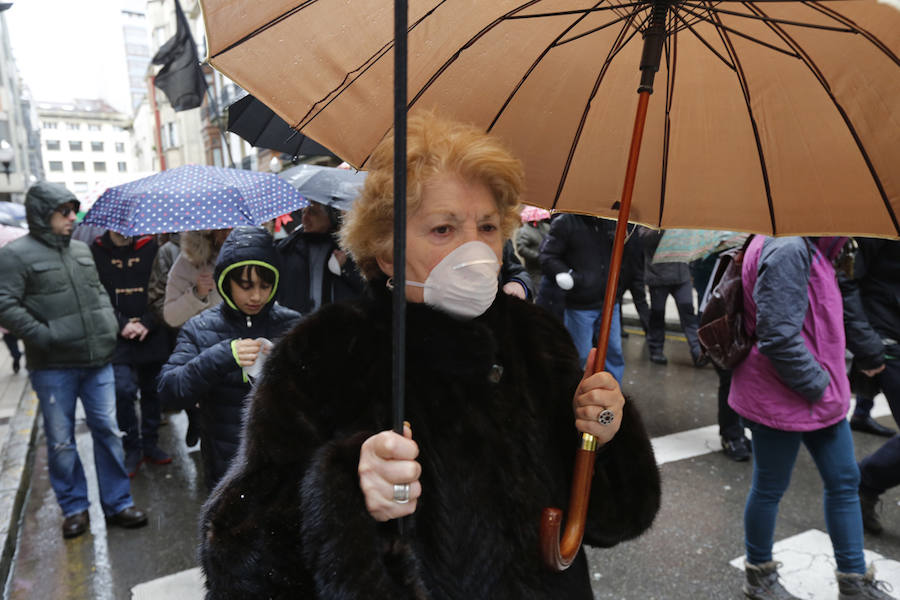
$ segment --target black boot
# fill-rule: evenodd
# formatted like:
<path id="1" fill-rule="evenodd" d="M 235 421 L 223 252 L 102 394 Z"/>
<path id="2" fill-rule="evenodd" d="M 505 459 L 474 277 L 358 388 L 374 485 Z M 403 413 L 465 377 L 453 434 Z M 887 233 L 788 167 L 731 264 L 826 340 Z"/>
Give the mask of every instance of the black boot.
<path id="1" fill-rule="evenodd" d="M 881 533 L 883 529 L 877 510 L 877 506 L 879 503 L 879 495 L 860 489 L 859 494 L 862 517 L 864 529 L 870 533 L 877 535 Z"/>
<path id="2" fill-rule="evenodd" d="M 891 437 L 898 432 L 890 428 L 882 425 L 876 421 L 870 416 L 853 416 L 850 420 L 850 426 L 853 430 L 872 434 L 884 437 Z"/>
<path id="3" fill-rule="evenodd" d="M 882 581 L 875 580 L 874 575 L 874 567 L 870 566 L 865 574 L 857 574 L 855 573 L 847 574 L 835 571 L 835 574 L 837 579 L 839 591 L 839 596 L 838 600 L 887 600 L 895 598 L 884 591 L 891 589 L 890 585 Z"/>
<path id="4" fill-rule="evenodd" d="M 779 578 L 777 570 L 782 564 L 775 561 L 771 561 L 755 565 L 745 562 L 745 574 L 746 580 L 743 590 L 745 596 L 751 600 L 801 600 L 790 593 L 778 582 Z"/>

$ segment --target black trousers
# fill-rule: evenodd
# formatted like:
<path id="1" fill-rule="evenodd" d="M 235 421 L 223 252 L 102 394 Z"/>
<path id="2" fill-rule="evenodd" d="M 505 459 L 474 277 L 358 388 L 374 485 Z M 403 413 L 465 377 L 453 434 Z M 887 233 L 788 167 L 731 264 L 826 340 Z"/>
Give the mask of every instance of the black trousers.
<path id="1" fill-rule="evenodd" d="M 900 435 L 895 435 L 871 455 L 863 459 L 859 464 L 861 475 L 860 489 L 878 495 L 895 486 L 900 485 Z"/>
<path id="2" fill-rule="evenodd" d="M 10 333 L 4 333 L 3 336 L 3 340 L 9 350 L 11 357 L 15 360 L 21 358 L 21 351 L 18 345 L 18 338 Z"/>
<path id="3" fill-rule="evenodd" d="M 651 352 L 662 352 L 665 340 L 665 307 L 668 296 L 672 295 L 675 300 L 682 329 L 687 338 L 692 356 L 696 358 L 700 355 L 701 350 L 697 335 L 698 321 L 694 310 L 692 289 L 690 281 L 686 281 L 681 284 L 650 286 L 650 310 L 649 325 L 647 335 L 647 344 Z"/>
<path id="4" fill-rule="evenodd" d="M 900 428 L 900 359 L 890 359 L 885 362 L 885 369 L 875 377 L 877 384 L 885 395 L 895 422 Z M 873 405 L 874 399 L 858 393 L 854 415 L 867 416 Z"/>
<path id="5" fill-rule="evenodd" d="M 116 404 L 117 422 L 124 435 L 122 442 L 126 452 L 148 450 L 156 446 L 158 442 L 158 430 L 161 420 L 160 402 L 157 393 L 157 378 L 162 365 L 157 363 L 135 365 L 114 364 L 116 395 Z M 135 404 L 138 396 L 140 390 L 140 419 L 138 419 Z"/>

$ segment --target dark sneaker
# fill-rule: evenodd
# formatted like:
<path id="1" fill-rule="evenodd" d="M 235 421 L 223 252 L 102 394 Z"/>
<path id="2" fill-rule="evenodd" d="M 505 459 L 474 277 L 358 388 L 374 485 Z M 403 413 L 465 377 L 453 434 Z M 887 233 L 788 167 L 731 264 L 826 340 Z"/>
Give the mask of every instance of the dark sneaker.
<path id="1" fill-rule="evenodd" d="M 848 574 L 835 572 L 838 584 L 839 592 L 839 600 L 889 600 L 894 598 L 886 592 L 892 591 L 892 586 L 886 582 L 875 580 L 874 575 L 874 567 L 870 566 L 865 574 Z"/>
<path id="2" fill-rule="evenodd" d="M 119 526 L 125 528 L 137 528 L 145 526 L 148 522 L 147 514 L 133 506 L 125 509 L 113 515 L 106 516 L 106 521 L 108 525 L 115 526 Z"/>
<path id="3" fill-rule="evenodd" d="M 850 420 L 850 426 L 853 430 L 872 434 L 884 437 L 893 437 L 897 432 L 891 428 L 882 425 L 876 421 L 870 416 L 853 416 Z"/>
<path id="4" fill-rule="evenodd" d="M 12 364 L 13 373 L 18 374 L 20 370 L 20 357 L 18 357 L 13 359 Z"/>
<path id="5" fill-rule="evenodd" d="M 141 450 L 126 450 L 124 462 L 126 471 L 131 479 L 135 476 L 140 465 L 143 460 L 143 456 Z"/>
<path id="6" fill-rule="evenodd" d="M 83 534 L 88 530 L 89 522 L 89 515 L 87 510 L 65 517 L 62 527 L 62 531 L 63 537 L 67 539 L 77 537 Z"/>
<path id="7" fill-rule="evenodd" d="M 172 462 L 171 456 L 166 453 L 157 446 L 152 447 L 144 450 L 143 457 L 145 461 L 157 465 L 164 465 Z"/>
<path id="8" fill-rule="evenodd" d="M 864 529 L 870 533 L 877 535 L 883 531 L 883 527 L 880 520 L 877 509 L 879 502 L 879 496 L 860 489 L 859 494 L 862 517 Z"/>
<path id="9" fill-rule="evenodd" d="M 649 358 L 651 362 L 662 365 L 666 365 L 668 361 L 665 355 L 661 352 L 651 352 Z"/>
<path id="10" fill-rule="evenodd" d="M 185 411 L 188 419 L 188 424 L 185 436 L 185 442 L 188 447 L 194 447 L 199 441 L 200 430 L 199 429 L 198 417 L 194 413 L 194 409 L 189 409 Z"/>
<path id="11" fill-rule="evenodd" d="M 745 573 L 746 581 L 743 588 L 744 595 L 751 600 L 800 600 L 799 598 L 791 594 L 780 584 L 777 570 L 782 564 L 773 560 L 762 564 L 755 565 L 745 562 Z"/>
<path id="12" fill-rule="evenodd" d="M 749 460 L 751 453 L 747 439 L 743 437 L 731 439 L 721 438 L 721 444 L 725 455 L 730 459 L 736 462 L 743 462 Z"/>
<path id="13" fill-rule="evenodd" d="M 701 352 L 697 354 L 692 354 L 692 359 L 693 365 L 697 368 L 702 368 L 708 365 L 710 361 L 709 357 L 705 353 Z"/>

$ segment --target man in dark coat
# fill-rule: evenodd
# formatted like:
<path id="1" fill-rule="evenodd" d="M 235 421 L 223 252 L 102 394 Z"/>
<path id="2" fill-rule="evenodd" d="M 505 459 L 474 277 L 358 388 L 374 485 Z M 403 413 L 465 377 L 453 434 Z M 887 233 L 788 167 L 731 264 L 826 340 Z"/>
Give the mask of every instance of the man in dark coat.
<path id="1" fill-rule="evenodd" d="M 61 185 L 41 181 L 28 190 L 25 203 L 30 234 L 10 243 L 0 250 L 0 325 L 24 341 L 31 384 L 39 399 L 47 441 L 50 480 L 64 517 L 63 537 L 76 537 L 87 531 L 89 523 L 87 482 L 78 454 L 74 434 L 76 401 L 80 396 L 92 437 L 101 502 L 108 524 L 139 528 L 147 523 L 146 513 L 134 507 L 117 423 L 113 417 L 115 406 L 114 375 L 110 361 L 114 352 L 118 327 L 107 293 L 100 283 L 91 253 L 86 244 L 70 239 L 79 203 L 73 194 Z"/>
<path id="2" fill-rule="evenodd" d="M 227 470 L 230 462 L 238 447 L 246 398 L 251 389 L 251 383 L 238 362 L 237 342 L 242 340 L 279 339 L 300 319 L 300 314 L 274 303 L 280 277 L 279 260 L 270 235 L 264 229 L 255 227 L 238 227 L 233 230 L 223 245 L 216 264 L 214 278 L 223 302 L 194 316 L 183 325 L 178 335 L 176 347 L 162 370 L 159 380 L 159 393 L 165 405 L 175 408 L 190 408 L 199 403 L 198 419 L 200 426 L 201 451 L 207 487 L 211 490 Z M 251 314 L 242 310 L 233 297 L 227 275 L 246 266 L 253 266 L 272 280 L 271 293 L 263 300 L 260 308 Z"/>
<path id="3" fill-rule="evenodd" d="M 553 220 L 541 251 L 540 259 L 544 274 L 555 281 L 565 292 L 564 322 L 574 342 L 583 365 L 598 336 L 603 307 L 616 222 L 584 215 L 565 214 Z M 617 303 L 614 308 L 607 351 L 605 369 L 621 382 L 624 371 L 624 356 L 622 351 L 620 310 Z"/>
<path id="4" fill-rule="evenodd" d="M 311 201 L 301 212 L 301 226 L 277 244 L 285 277 L 280 286 L 278 300 L 281 305 L 305 315 L 326 304 L 357 298 L 361 295 L 365 284 L 352 259 L 340 249 L 335 238 L 339 226 L 340 210 Z"/>
<path id="5" fill-rule="evenodd" d="M 166 328 L 150 308 L 148 300 L 148 287 L 151 271 L 158 248 L 154 236 L 146 235 L 134 239 L 110 230 L 94 240 L 91 248 L 101 281 L 109 295 L 120 329 L 113 361 L 116 383 L 117 420 L 124 435 L 125 465 L 130 477 L 134 476 L 141 462 L 146 461 L 156 464 L 169 464 L 172 458 L 158 447 L 158 430 L 161 418 L 161 410 L 156 388 L 156 378 L 169 353 Z M 141 417 L 139 422 L 134 408 L 140 390 Z"/>

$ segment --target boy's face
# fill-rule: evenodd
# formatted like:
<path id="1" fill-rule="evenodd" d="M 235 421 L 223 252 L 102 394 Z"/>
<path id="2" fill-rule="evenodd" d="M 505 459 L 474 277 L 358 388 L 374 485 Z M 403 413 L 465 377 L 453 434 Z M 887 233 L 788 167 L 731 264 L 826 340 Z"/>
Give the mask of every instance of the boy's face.
<path id="1" fill-rule="evenodd" d="M 253 316 L 259 313 L 265 305 L 272 292 L 272 285 L 259 277 L 256 268 L 245 268 L 235 279 L 229 279 L 231 299 L 242 313 Z"/>

